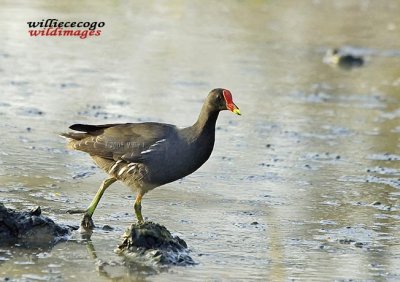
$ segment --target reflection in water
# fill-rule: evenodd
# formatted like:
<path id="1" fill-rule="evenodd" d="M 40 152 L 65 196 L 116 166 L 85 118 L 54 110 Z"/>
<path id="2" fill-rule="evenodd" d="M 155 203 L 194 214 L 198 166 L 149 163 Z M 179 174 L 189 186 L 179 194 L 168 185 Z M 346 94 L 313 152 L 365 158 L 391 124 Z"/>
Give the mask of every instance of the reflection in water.
<path id="1" fill-rule="evenodd" d="M 150 265 L 134 263 L 126 258 L 118 258 L 116 261 L 115 259 L 110 261 L 107 257 L 104 259 L 98 256 L 94 245 L 92 241 L 89 239 L 85 241 L 87 251 L 91 259 L 99 274 L 103 277 L 110 279 L 125 279 L 123 278 L 132 279 L 134 278 L 139 279 L 144 279 L 150 275 L 154 275 L 163 270 L 163 268 L 155 265 Z"/>
<path id="2" fill-rule="evenodd" d="M 188 1 L 150 1 L 146 3 L 105 1 L 58 2 L 41 0 L 33 2 L 0 3 L 0 50 L 0 123 L 2 134 L 0 141 L 0 201 L 13 208 L 41 206 L 43 211 L 66 223 L 77 224 L 80 216 L 66 215 L 65 210 L 82 206 L 89 201 L 103 175 L 84 154 L 67 151 L 57 135 L 72 122 L 102 123 L 146 121 L 159 121 L 185 126 L 192 124 L 209 89 L 220 87 L 231 89 L 244 114 L 240 121 L 222 113 L 218 124 L 216 148 L 209 162 L 192 176 L 158 189 L 145 200 L 149 219 L 163 224 L 188 242 L 199 265 L 156 274 L 157 280 L 230 280 L 234 279 L 271 280 L 399 280 L 399 176 L 398 160 L 400 60 L 398 29 L 400 4 L 395 1 L 309 1 L 299 6 L 296 1 L 212 1 L 208 3 Z M 51 252 L 28 254 L 15 248 L 0 251 L 0 276 L 27 279 L 63 279 L 110 280 L 100 275 L 90 256 L 80 244 L 69 242 L 58 244 Z M 91 239 L 103 261 L 119 261 L 113 252 L 125 227 L 134 220 L 132 204 L 132 193 L 121 185 L 116 185 L 105 194 L 95 215 L 99 224 L 108 224 L 115 228 L 112 232 L 95 232 Z M 104 31 L 99 38 L 31 38 L 27 36 L 26 21 L 53 18 L 105 21 Z M 347 71 L 327 66 L 321 62 L 326 50 L 334 47 L 347 48 L 366 58 L 365 66 Z M 118 272 L 136 278 L 135 272 L 122 267 Z"/>

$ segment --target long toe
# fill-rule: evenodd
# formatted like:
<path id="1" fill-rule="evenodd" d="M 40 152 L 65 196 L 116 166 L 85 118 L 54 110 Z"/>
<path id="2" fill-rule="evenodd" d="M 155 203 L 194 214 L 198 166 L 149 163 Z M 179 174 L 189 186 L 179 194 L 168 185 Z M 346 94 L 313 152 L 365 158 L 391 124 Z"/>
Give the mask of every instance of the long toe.
<path id="1" fill-rule="evenodd" d="M 66 213 L 71 214 L 82 214 L 86 212 L 86 210 L 80 209 L 70 209 L 72 210 L 67 210 Z"/>

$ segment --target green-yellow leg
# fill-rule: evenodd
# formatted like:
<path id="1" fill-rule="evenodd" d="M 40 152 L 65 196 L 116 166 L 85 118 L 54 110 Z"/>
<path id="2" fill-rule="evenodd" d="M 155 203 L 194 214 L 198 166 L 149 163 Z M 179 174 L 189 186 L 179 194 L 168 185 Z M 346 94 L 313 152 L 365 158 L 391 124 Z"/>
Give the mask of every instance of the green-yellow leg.
<path id="1" fill-rule="evenodd" d="M 143 195 L 139 193 L 138 194 L 135 200 L 134 207 L 135 213 L 138 220 L 139 225 L 140 224 L 144 223 L 144 220 L 141 211 L 141 202 Z"/>
<path id="2" fill-rule="evenodd" d="M 107 188 L 116 181 L 117 181 L 117 179 L 112 177 L 105 180 L 103 182 L 92 201 L 86 210 L 84 214 L 83 218 L 81 222 L 81 226 L 86 229 L 93 229 L 94 225 L 92 220 L 92 216 L 102 196 Z"/>

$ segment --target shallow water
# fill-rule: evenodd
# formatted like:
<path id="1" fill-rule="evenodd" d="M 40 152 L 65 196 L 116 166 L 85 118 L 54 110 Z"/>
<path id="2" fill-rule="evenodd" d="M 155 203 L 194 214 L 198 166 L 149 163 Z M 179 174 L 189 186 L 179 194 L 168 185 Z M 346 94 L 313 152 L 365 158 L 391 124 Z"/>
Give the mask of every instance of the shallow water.
<path id="1" fill-rule="evenodd" d="M 400 46 L 400 3 L 393 1 L 338 1 L 269 1 L 189 1 L 148 1 L 146 5 L 128 2 L 50 1 L 0 1 L 0 128 L 0 200 L 8 207 L 24 209 L 40 205 L 44 214 L 66 224 L 79 224 L 80 216 L 64 214 L 67 209 L 86 207 L 105 176 L 84 153 L 66 151 L 64 141 L 56 135 L 75 122 L 97 123 L 157 121 L 186 126 L 193 122 L 208 91 L 216 87 L 226 87 L 232 91 L 235 102 L 244 114 L 240 117 L 225 112 L 220 115 L 215 149 L 211 158 L 199 171 L 184 179 L 152 191 L 143 199 L 143 215 L 149 219 L 164 225 L 187 242 L 198 265 L 191 267 L 175 267 L 154 272 L 126 268 L 121 264 L 122 258 L 113 253 L 126 227 L 134 220 L 133 205 L 134 195 L 121 184 L 115 184 L 107 191 L 94 216 L 97 226 L 90 242 L 81 239 L 79 234 L 49 250 L 26 250 L 17 247 L 0 249 L 0 277 L 24 281 L 39 280 L 67 280 L 106 281 L 111 279 L 167 281 L 174 280 L 239 280 L 396 281 L 400 280 L 400 203 L 399 134 Z M 30 38 L 27 34 L 27 21 L 48 18 L 104 21 L 103 34 L 97 38 Z M 329 48 L 340 46 L 367 59 L 363 68 L 344 70 L 321 63 L 324 52 Z M 105 224 L 114 227 L 112 231 L 101 230 Z"/>

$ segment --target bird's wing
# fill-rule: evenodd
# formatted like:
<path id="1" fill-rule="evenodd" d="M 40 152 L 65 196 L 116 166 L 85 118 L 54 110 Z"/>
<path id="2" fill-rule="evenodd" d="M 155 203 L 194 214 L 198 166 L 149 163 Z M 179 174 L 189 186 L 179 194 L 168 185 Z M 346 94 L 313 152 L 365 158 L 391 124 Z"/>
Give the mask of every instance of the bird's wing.
<path id="1" fill-rule="evenodd" d="M 69 128 L 85 132 L 85 137 L 79 140 L 72 140 L 72 147 L 77 150 L 80 150 L 99 157 L 116 160 L 124 160 L 128 162 L 143 162 L 154 156 L 165 152 L 168 138 L 172 136 L 176 133 L 176 127 L 168 124 L 152 123 L 130 123 L 126 124 L 116 124 L 95 126 L 91 125 L 74 125 Z"/>

